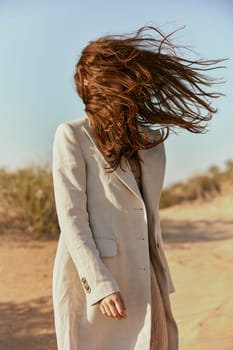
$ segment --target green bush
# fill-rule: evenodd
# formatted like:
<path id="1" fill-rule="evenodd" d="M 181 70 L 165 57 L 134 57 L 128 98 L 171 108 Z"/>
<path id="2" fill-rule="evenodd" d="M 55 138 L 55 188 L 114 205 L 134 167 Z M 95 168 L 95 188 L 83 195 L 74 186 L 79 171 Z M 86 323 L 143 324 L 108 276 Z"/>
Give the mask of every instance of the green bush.
<path id="1" fill-rule="evenodd" d="M 31 233 L 34 238 L 40 238 L 43 236 L 54 238 L 58 236 L 59 229 L 55 207 L 52 178 L 51 171 L 45 167 L 35 167 L 31 168 L 27 168 L 12 172 L 8 172 L 3 169 L 0 172 L 0 190 L 1 196 L 5 201 L 5 210 L 10 207 L 20 211 L 23 216 L 26 223 L 27 230 Z"/>
<path id="2" fill-rule="evenodd" d="M 33 238 L 57 238 L 59 234 L 59 227 L 56 213 L 52 178 L 51 169 L 45 167 L 29 167 L 15 171 L 8 171 L 4 169 L 0 169 L 0 182 L 1 220 L 9 223 L 9 213 L 16 211 L 23 220 L 24 226 Z M 210 167 L 206 173 L 194 176 L 190 178 L 186 181 L 177 183 L 163 190 L 160 202 L 160 208 L 164 208 L 186 202 L 198 200 L 208 200 L 222 193 L 232 191 L 233 175 L 233 160 L 228 160 L 225 164 L 225 169 L 221 171 L 217 166 Z"/>
<path id="3" fill-rule="evenodd" d="M 160 208 L 164 208 L 182 203 L 187 202 L 198 200 L 209 200 L 219 195 L 224 193 L 225 189 L 232 192 L 233 188 L 232 184 L 233 182 L 233 160 L 228 160 L 225 164 L 225 169 L 221 170 L 216 166 L 212 166 L 208 169 L 206 173 L 198 175 L 193 176 L 186 181 L 182 183 L 177 183 L 163 190 L 161 197 L 160 204 Z"/>

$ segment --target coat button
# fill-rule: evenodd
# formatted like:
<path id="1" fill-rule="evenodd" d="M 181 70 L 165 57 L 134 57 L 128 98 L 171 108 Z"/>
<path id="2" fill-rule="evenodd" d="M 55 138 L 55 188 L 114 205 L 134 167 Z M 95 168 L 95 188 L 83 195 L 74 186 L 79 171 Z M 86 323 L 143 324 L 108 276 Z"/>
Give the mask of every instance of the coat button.
<path id="1" fill-rule="evenodd" d="M 82 277 L 81 280 L 83 283 L 86 283 L 86 278 L 84 277 Z"/>
<path id="2" fill-rule="evenodd" d="M 89 286 L 86 288 L 86 292 L 89 293 L 91 292 L 91 288 Z"/>

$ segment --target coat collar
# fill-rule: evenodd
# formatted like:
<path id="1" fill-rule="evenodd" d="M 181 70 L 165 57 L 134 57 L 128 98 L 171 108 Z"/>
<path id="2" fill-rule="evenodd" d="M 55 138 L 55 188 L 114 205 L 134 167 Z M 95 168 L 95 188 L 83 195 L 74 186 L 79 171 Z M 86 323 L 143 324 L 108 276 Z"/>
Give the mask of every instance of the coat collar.
<path id="1" fill-rule="evenodd" d="M 113 173 L 141 202 L 146 197 L 149 201 L 151 195 L 154 196 L 156 191 L 157 182 L 155 176 L 156 178 L 156 163 L 155 158 L 153 162 L 153 153 L 151 148 L 146 150 L 138 150 L 139 156 L 142 160 L 141 171 L 141 177 L 143 193 L 143 198 L 137 184 L 134 176 L 128 161 L 124 156 L 122 159 L 122 169 L 119 165 Z M 107 166 L 107 162 L 105 158 L 98 148 L 97 142 L 90 124 L 89 120 L 86 116 L 86 119 L 82 127 L 83 130 L 91 141 L 97 152 L 100 160 L 103 164 L 103 166 Z"/>

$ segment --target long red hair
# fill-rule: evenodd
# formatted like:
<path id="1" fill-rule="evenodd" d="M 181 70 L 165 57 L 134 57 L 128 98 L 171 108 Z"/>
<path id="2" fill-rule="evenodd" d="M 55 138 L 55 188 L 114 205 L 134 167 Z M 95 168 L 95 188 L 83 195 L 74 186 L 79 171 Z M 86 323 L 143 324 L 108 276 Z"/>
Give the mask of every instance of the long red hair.
<path id="1" fill-rule="evenodd" d="M 180 48 L 172 44 L 170 40 L 171 33 L 166 36 L 154 27 L 143 26 L 135 33 L 119 35 L 107 35 L 89 43 L 83 50 L 80 58 L 76 65 L 74 79 L 77 91 L 85 105 L 85 110 L 91 122 L 100 151 L 109 159 L 110 168 L 114 170 L 120 164 L 122 156 L 128 159 L 137 154 L 137 150 L 153 147 L 167 138 L 170 131 L 176 127 L 180 127 L 194 133 L 200 133 L 206 130 L 207 123 L 217 110 L 211 105 L 211 100 L 223 94 L 206 90 L 217 81 L 204 73 L 212 69 L 221 68 L 217 65 L 224 60 L 192 60 L 184 57 L 180 52 Z M 156 127 L 161 129 L 160 138 L 151 138 L 149 132 L 141 132 L 140 124 L 148 131 Z M 151 30 L 158 38 L 148 34 Z"/>

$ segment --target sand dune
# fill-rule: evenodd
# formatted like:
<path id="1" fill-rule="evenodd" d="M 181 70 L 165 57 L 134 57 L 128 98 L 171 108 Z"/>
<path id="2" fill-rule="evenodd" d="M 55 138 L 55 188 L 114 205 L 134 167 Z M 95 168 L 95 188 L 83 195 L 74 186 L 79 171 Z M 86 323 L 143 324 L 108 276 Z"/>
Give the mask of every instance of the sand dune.
<path id="1" fill-rule="evenodd" d="M 233 344 L 233 229 L 233 196 L 224 196 L 205 203 L 195 203 L 169 208 L 161 211 L 162 226 L 166 252 L 174 278 L 177 291 L 170 296 L 180 331 L 180 349 L 204 350 L 208 349 L 215 350 L 233 350 Z"/>
<path id="2" fill-rule="evenodd" d="M 171 298 L 175 315 L 177 320 L 180 332 L 180 349 L 193 349 L 201 350 L 208 349 L 217 350 L 222 349 L 227 350 L 233 349 L 233 298 L 232 261 L 229 247 L 233 248 L 233 239 L 230 239 L 222 241 L 220 240 L 175 244 L 167 246 L 166 252 L 169 259 L 176 286 L 176 293 L 172 294 Z"/>
<path id="3" fill-rule="evenodd" d="M 180 350 L 233 350 L 233 266 L 232 262 L 233 232 L 233 217 L 229 213 L 222 217 L 218 209 L 218 215 L 210 214 L 206 205 L 201 209 L 200 203 L 195 210 L 195 206 L 174 208 L 161 211 L 165 253 L 168 259 L 176 288 L 176 293 L 171 293 L 171 301 L 180 332 Z M 51 298 L 51 280 L 52 268 L 57 242 L 53 241 L 38 242 L 22 236 L 12 236 L 8 234 L 0 236 L 0 269 L 1 273 L 0 286 L 0 350 L 7 350 L 52 350 L 56 349 Z"/>

